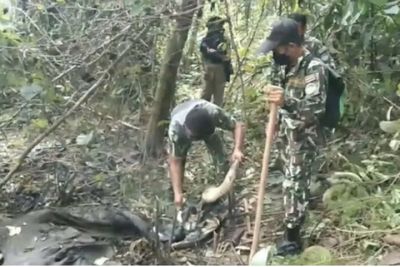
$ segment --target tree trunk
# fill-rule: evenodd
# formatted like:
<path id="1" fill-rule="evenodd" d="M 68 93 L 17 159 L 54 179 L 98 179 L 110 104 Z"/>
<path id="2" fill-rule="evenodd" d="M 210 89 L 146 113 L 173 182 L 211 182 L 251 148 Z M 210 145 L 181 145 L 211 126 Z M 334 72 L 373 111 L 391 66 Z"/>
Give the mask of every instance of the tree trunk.
<path id="1" fill-rule="evenodd" d="M 190 58 L 193 54 L 198 46 L 197 45 L 197 40 L 198 32 L 200 25 L 200 21 L 202 17 L 203 8 L 203 4 L 204 0 L 201 0 L 197 3 L 199 3 L 199 7 L 197 12 L 194 17 L 193 22 L 191 34 L 188 40 L 188 44 L 186 53 L 184 56 L 183 60 L 183 64 L 186 68 L 188 66 L 190 62 Z"/>
<path id="2" fill-rule="evenodd" d="M 168 42 L 163 62 L 161 69 L 156 91 L 155 100 L 152 108 L 152 112 L 147 129 L 147 133 L 145 142 L 146 146 L 146 154 L 149 156 L 158 156 L 162 149 L 163 139 L 166 126 L 165 120 L 166 121 L 170 112 L 171 103 L 174 97 L 175 92 L 176 80 L 179 65 L 181 60 L 182 54 L 188 34 L 197 5 L 197 0 L 183 0 L 182 5 L 176 17 L 176 23 L 175 28 Z"/>

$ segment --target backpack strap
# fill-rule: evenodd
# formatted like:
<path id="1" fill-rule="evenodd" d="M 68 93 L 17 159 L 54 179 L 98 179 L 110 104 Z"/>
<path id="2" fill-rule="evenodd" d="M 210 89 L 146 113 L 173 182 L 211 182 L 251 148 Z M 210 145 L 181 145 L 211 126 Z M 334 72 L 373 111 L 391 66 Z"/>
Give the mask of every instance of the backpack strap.
<path id="1" fill-rule="evenodd" d="M 321 119 L 320 124 L 329 128 L 335 128 L 337 125 L 341 117 L 340 106 L 340 99 L 343 92 L 344 88 L 343 84 L 341 83 L 341 79 L 340 75 L 325 63 L 321 61 L 321 63 L 327 71 L 326 75 L 327 75 L 326 101 L 325 106 L 325 112 Z M 314 57 L 311 53 L 304 58 L 302 63 L 303 67 L 304 77 L 306 76 L 308 67 L 310 63 Z"/>
<path id="2" fill-rule="evenodd" d="M 332 68 L 327 64 L 320 60 L 321 65 L 323 65 L 330 73 L 333 77 L 337 79 L 342 77 L 337 73 L 337 71 Z M 309 64 L 315 57 L 311 52 L 310 54 L 306 56 L 303 60 L 305 65 L 305 70 L 307 70 Z"/>
<path id="3" fill-rule="evenodd" d="M 301 64 L 300 68 L 303 73 L 302 73 L 304 77 L 307 75 L 307 70 L 310 63 L 314 57 L 311 53 L 307 55 L 303 58 L 303 59 L 301 63 Z"/>

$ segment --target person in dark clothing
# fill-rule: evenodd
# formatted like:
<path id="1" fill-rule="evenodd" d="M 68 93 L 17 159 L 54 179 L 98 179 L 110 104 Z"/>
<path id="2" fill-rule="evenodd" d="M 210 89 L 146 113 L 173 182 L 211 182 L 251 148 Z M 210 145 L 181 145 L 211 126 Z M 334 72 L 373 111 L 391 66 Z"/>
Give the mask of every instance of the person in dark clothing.
<path id="1" fill-rule="evenodd" d="M 206 36 L 201 40 L 200 49 L 205 73 L 204 74 L 204 78 L 205 86 L 202 93 L 201 98 L 210 101 L 213 97 L 213 103 L 219 106 L 223 106 L 224 89 L 225 83 L 230 81 L 230 76 L 233 72 L 230 56 L 230 43 L 224 35 L 224 27 L 225 20 L 216 16 L 210 18 L 207 23 L 207 28 L 208 28 Z"/>

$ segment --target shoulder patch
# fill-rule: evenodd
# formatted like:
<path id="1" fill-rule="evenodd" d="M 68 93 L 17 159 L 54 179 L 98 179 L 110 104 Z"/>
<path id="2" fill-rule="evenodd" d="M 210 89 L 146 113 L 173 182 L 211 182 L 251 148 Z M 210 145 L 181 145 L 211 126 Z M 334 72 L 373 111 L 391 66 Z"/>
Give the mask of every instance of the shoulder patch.
<path id="1" fill-rule="evenodd" d="M 312 74 L 305 76 L 305 83 L 308 84 L 313 82 L 317 80 L 318 79 L 318 75 L 319 74 L 316 73 Z"/>
<path id="2" fill-rule="evenodd" d="M 306 95 L 311 96 L 318 95 L 320 91 L 319 88 L 320 86 L 318 81 L 315 81 L 306 85 L 305 90 Z"/>
<path id="3" fill-rule="evenodd" d="M 308 65 L 308 69 L 313 68 L 313 67 L 321 65 L 321 61 L 316 58 L 313 58 Z"/>

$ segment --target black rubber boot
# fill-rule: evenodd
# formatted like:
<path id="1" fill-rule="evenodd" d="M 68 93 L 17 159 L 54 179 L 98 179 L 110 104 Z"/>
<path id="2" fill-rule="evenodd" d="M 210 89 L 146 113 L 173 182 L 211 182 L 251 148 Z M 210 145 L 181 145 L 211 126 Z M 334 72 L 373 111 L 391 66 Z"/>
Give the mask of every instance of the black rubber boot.
<path id="1" fill-rule="evenodd" d="M 285 256 L 294 255 L 301 253 L 302 249 L 302 245 L 300 232 L 301 228 L 302 227 L 298 226 L 294 229 L 286 228 L 283 238 L 279 244 L 277 246 L 277 255 L 281 256 Z"/>

